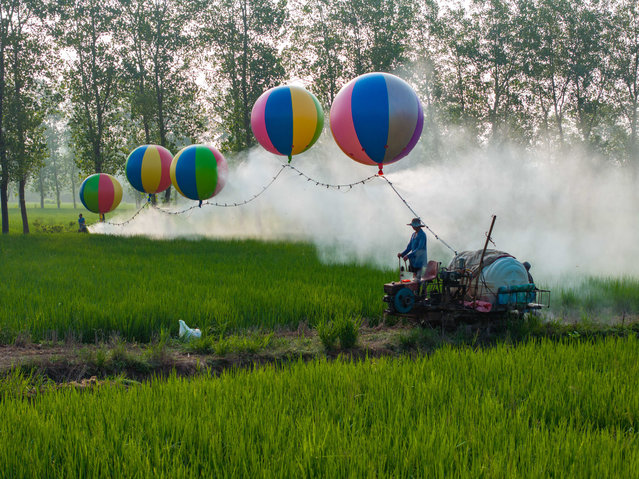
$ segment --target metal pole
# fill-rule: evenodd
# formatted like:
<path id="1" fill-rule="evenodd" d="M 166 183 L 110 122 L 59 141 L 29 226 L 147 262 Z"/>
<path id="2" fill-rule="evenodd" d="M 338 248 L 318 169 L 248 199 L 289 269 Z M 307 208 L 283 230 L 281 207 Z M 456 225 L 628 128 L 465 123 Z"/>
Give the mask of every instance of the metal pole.
<path id="1" fill-rule="evenodd" d="M 478 288 L 479 279 L 481 275 L 483 266 L 483 262 L 485 254 L 489 241 L 491 241 L 491 236 L 494 224 L 496 219 L 496 215 L 492 215 L 492 219 L 490 227 L 487 236 L 480 260 L 479 267 L 476 280 L 475 289 L 474 300 L 478 299 L 477 298 Z"/>

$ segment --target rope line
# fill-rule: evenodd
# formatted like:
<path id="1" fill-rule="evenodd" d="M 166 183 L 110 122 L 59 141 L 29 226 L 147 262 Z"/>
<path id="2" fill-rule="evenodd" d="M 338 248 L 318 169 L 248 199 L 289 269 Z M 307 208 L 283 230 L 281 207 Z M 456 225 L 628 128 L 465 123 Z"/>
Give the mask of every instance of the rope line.
<path id="1" fill-rule="evenodd" d="M 330 189 L 350 191 L 354 186 L 366 184 L 376 178 L 382 178 L 390 187 L 415 217 L 421 217 L 402 196 L 389 179 L 382 175 L 375 174 L 356 182 L 344 184 L 331 184 L 322 182 L 312 178 L 294 166 L 289 164 L 283 164 L 273 178 L 257 193 L 245 200 L 237 202 L 224 202 L 226 203 L 205 201 L 178 211 L 171 211 L 164 208 L 161 208 L 149 201 L 139 208 L 133 216 L 126 221 L 119 223 L 108 222 L 106 223 L 115 226 L 122 226 L 127 224 L 137 217 L 144 208 L 148 206 L 166 215 L 180 215 L 191 211 L 202 206 L 231 207 L 236 207 L 248 204 L 256 199 L 260 196 L 275 182 L 285 169 L 289 169 L 294 171 L 300 176 L 319 187 Z M 424 226 L 434 237 L 448 248 L 457 256 L 457 251 L 436 234 L 428 225 L 424 224 Z"/>
<path id="2" fill-rule="evenodd" d="M 415 217 L 421 218 L 402 196 L 398 191 L 390 180 L 383 175 L 379 175 L 379 177 L 386 181 L 388 184 L 409 210 L 412 212 Z M 428 225 L 424 224 L 424 227 L 439 241 L 443 244 L 456 255 L 459 253 L 453 248 L 435 233 Z"/>
<path id="3" fill-rule="evenodd" d="M 297 172 L 299 176 L 306 178 L 307 182 L 311 182 L 318 186 L 339 190 L 348 188 L 347 191 L 353 188 L 353 186 L 359 185 L 363 185 L 377 177 L 377 175 L 372 175 L 362 180 L 353 183 L 345 184 L 334 184 L 324 183 L 314 179 L 310 177 L 292 165 L 283 165 Z"/>
<path id="4" fill-rule="evenodd" d="M 226 203 L 213 202 L 205 201 L 200 204 L 202 205 L 195 205 L 179 211 L 169 211 L 165 209 L 154 206 L 155 209 L 167 215 L 176 215 L 185 213 L 201 206 L 233 207 L 241 206 L 250 203 L 260 196 L 274 183 L 288 165 L 284 164 L 268 184 L 267 184 L 257 193 L 248 199 L 240 202 Z"/>
<path id="5" fill-rule="evenodd" d="M 206 201 L 202 202 L 202 206 L 231 207 L 236 207 L 244 205 L 254 200 L 263 194 L 277 179 L 285 169 L 290 169 L 294 171 L 300 176 L 304 177 L 307 181 L 313 183 L 317 186 L 338 190 L 344 189 L 348 191 L 355 186 L 364 184 L 374 179 L 378 175 L 372 175 L 362 180 L 356 182 L 345 184 L 330 184 L 319 181 L 310 177 L 292 165 L 288 164 L 283 164 L 280 169 L 270 182 L 262 188 L 262 190 L 248 199 L 240 202 L 214 202 Z M 201 206 L 200 205 L 195 205 L 179 211 L 171 211 L 152 205 L 153 208 L 163 213 L 171 215 L 177 215 L 185 213 Z"/>
<path id="6" fill-rule="evenodd" d="M 121 226 L 125 225 L 129 223 L 140 214 L 142 210 L 150 204 L 150 202 L 146 202 L 136 211 L 132 217 L 127 220 L 123 222 L 115 223 L 111 221 L 106 221 L 105 224 L 108 224 L 114 226 Z"/>

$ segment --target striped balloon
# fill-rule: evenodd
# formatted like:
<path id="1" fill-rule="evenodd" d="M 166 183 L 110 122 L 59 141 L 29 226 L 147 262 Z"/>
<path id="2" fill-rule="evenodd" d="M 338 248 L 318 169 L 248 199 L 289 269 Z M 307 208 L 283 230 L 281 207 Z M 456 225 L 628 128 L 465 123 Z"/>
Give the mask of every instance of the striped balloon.
<path id="1" fill-rule="evenodd" d="M 118 180 L 108 174 L 101 173 L 94 174 L 86 178 L 81 185 L 79 192 L 79 196 L 82 203 L 86 209 L 94 213 L 107 213 L 114 210 L 120 204 L 122 197 L 122 187 Z"/>
<path id="2" fill-rule="evenodd" d="M 378 165 L 382 174 L 382 166 L 397 161 L 409 154 L 419 139 L 423 128 L 423 110 L 419 99 L 414 91 L 404 80 L 387 73 L 370 73 L 358 77 L 346 84 L 338 93 L 332 105 L 330 113 L 330 124 L 333 137 L 344 153 L 357 162 L 369 165 Z"/>
<path id="3" fill-rule="evenodd" d="M 305 89 L 298 86 L 279 86 L 264 92 L 258 99 L 253 107 L 251 117 L 251 125 L 254 135 L 259 143 L 268 151 L 275 154 L 287 156 L 290 160 L 292 156 L 305 151 L 313 145 L 320 135 L 323 128 L 324 120 L 323 110 L 316 97 Z"/>
<path id="4" fill-rule="evenodd" d="M 181 150 L 173 159 L 170 169 L 171 182 L 178 192 L 189 199 L 202 201 L 217 195 L 225 185 L 228 174 L 228 167 L 225 157 L 214 147 L 203 145 L 191 145 Z"/>
<path id="5" fill-rule="evenodd" d="M 137 190 L 143 193 L 152 194 L 159 193 L 166 190 L 171 184 L 170 174 L 169 172 L 171 163 L 173 156 L 170 151 L 163 147 L 158 145 L 143 145 L 135 149 L 129 156 L 126 163 L 126 176 L 131 185 Z"/>

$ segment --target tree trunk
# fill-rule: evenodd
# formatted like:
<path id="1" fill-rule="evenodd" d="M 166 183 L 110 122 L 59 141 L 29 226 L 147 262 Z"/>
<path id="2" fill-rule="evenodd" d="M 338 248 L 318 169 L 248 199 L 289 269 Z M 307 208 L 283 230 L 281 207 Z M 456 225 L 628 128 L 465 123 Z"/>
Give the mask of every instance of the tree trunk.
<path id="1" fill-rule="evenodd" d="M 72 172 L 71 177 L 72 196 L 73 200 L 73 208 L 75 209 L 77 208 L 76 201 L 76 190 L 75 177 L 74 172 Z"/>
<path id="2" fill-rule="evenodd" d="M 8 175 L 5 174 L 6 168 L 3 168 L 3 172 L 2 177 L 0 180 L 0 201 L 2 213 L 2 233 L 6 235 L 9 231 L 8 216 Z"/>
<path id="3" fill-rule="evenodd" d="M 44 209 L 44 183 L 42 170 L 41 168 L 39 175 L 40 205 L 41 209 Z"/>
<path id="4" fill-rule="evenodd" d="M 60 185 L 58 175 L 58 164 L 56 160 L 56 157 L 54 155 L 53 160 L 53 165 L 54 183 L 56 194 L 56 198 L 57 208 L 59 209 L 61 208 L 60 193 Z"/>
<path id="5" fill-rule="evenodd" d="M 25 190 L 26 180 L 23 176 L 19 181 L 19 203 L 20 207 L 23 226 L 23 234 L 29 234 L 29 228 L 27 214 L 25 198 Z"/>
<path id="6" fill-rule="evenodd" d="M 2 174 L 0 178 L 0 205 L 2 220 L 2 233 L 6 235 L 9 231 L 8 214 L 8 186 L 9 182 L 8 165 L 4 136 L 3 123 L 4 125 L 3 117 L 4 109 L 3 105 L 4 101 L 5 81 L 5 59 L 4 55 L 5 37 L 4 25 L 0 25 L 3 28 L 2 33 L 2 38 L 0 42 L 0 164 L 2 168 Z"/>

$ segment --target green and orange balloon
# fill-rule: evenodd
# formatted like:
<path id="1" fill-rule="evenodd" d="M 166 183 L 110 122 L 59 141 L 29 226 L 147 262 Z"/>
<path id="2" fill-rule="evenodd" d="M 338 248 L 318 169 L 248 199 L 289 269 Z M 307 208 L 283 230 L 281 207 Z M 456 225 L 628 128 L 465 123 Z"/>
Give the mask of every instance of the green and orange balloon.
<path id="1" fill-rule="evenodd" d="M 228 166 L 225 158 L 218 150 L 211 146 L 205 145 L 191 145 L 178 152 L 171 163 L 170 172 L 171 182 L 178 192 L 187 198 L 200 201 L 200 206 L 202 201 L 217 195 L 225 185 L 228 174 Z"/>

